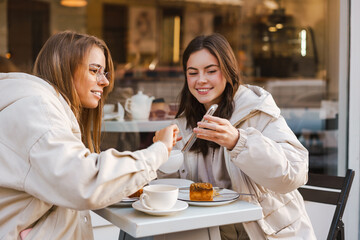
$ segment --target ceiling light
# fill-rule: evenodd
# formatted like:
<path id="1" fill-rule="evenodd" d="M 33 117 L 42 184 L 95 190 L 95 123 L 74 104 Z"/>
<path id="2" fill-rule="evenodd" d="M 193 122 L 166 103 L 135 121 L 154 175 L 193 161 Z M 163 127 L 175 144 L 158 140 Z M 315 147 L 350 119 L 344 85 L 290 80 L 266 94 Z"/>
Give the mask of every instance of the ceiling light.
<path id="1" fill-rule="evenodd" d="M 282 29 L 284 27 L 283 24 L 279 23 L 278 23 L 274 26 L 278 29 Z"/>
<path id="2" fill-rule="evenodd" d="M 276 32 L 277 30 L 277 28 L 272 26 L 268 28 L 268 31 L 271 32 Z"/>
<path id="3" fill-rule="evenodd" d="M 83 7 L 87 5 L 87 1 L 85 0 L 62 0 L 60 1 L 61 5 L 68 7 Z"/>
<path id="4" fill-rule="evenodd" d="M 277 3 L 272 0 L 266 0 L 263 2 L 266 7 L 273 10 L 279 8 L 279 7 L 278 3 Z"/>

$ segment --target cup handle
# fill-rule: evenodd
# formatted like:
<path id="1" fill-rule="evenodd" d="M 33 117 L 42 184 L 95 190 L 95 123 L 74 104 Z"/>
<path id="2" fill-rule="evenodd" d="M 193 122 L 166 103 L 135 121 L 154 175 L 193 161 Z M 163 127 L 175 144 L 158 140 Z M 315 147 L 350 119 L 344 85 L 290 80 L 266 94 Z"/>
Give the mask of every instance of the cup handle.
<path id="1" fill-rule="evenodd" d="M 146 202 L 149 197 L 146 193 L 142 193 L 140 196 L 140 202 L 143 207 L 149 210 L 152 210 L 152 208 L 147 205 Z"/>

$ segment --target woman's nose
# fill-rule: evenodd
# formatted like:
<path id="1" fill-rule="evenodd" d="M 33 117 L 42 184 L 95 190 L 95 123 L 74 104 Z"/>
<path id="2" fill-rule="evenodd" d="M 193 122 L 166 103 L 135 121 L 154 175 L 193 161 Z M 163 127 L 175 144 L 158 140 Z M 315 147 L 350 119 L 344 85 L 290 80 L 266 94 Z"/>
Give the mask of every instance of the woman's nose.
<path id="1" fill-rule="evenodd" d="M 98 85 L 102 86 L 106 86 L 105 87 L 109 85 L 109 81 L 105 75 L 104 74 L 100 74 L 99 77 L 98 81 Z"/>
<path id="2" fill-rule="evenodd" d="M 206 82 L 207 80 L 205 74 L 199 74 L 199 77 L 198 82 Z"/>

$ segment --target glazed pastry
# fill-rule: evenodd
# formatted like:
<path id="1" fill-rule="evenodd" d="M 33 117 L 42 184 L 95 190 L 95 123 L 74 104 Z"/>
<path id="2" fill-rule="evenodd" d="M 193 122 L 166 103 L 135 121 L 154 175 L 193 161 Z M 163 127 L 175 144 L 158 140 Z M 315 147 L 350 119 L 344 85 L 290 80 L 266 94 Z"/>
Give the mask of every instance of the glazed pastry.
<path id="1" fill-rule="evenodd" d="M 211 183 L 192 183 L 190 186 L 190 200 L 193 201 L 212 201 L 214 192 L 213 187 Z"/>
<path id="2" fill-rule="evenodd" d="M 134 193 L 127 197 L 130 197 L 128 198 L 141 197 L 139 196 L 143 193 L 143 189 L 142 188 L 140 189 Z"/>

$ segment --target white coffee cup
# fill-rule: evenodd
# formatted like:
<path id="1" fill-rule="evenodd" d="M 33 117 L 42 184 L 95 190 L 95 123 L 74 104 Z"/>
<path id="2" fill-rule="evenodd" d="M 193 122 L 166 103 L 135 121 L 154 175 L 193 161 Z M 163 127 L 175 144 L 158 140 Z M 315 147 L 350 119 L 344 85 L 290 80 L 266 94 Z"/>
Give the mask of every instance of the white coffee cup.
<path id="1" fill-rule="evenodd" d="M 150 185 L 146 186 L 143 188 L 143 192 L 140 197 L 140 202 L 143 207 L 150 210 L 167 210 L 172 208 L 176 203 L 178 197 L 178 193 L 179 191 L 178 187 L 170 185 L 158 184 L 160 185 Z"/>
<path id="2" fill-rule="evenodd" d="M 181 167 L 184 161 L 184 157 L 182 152 L 180 151 L 182 150 L 172 150 L 170 153 L 169 159 L 159 167 L 159 170 L 165 173 L 172 173 L 178 171 L 180 167 Z"/>

